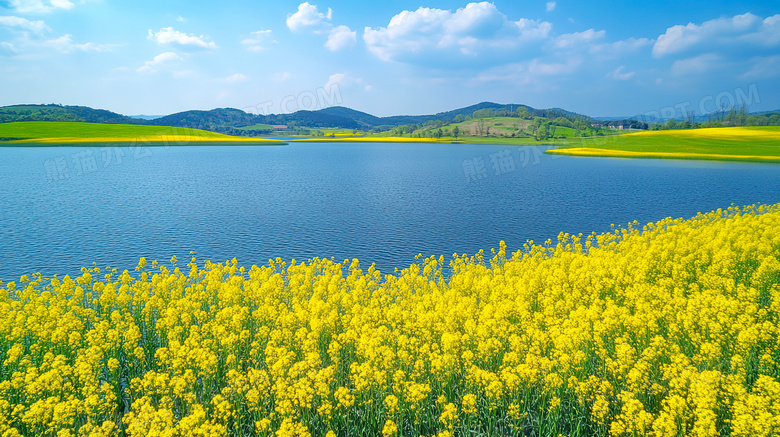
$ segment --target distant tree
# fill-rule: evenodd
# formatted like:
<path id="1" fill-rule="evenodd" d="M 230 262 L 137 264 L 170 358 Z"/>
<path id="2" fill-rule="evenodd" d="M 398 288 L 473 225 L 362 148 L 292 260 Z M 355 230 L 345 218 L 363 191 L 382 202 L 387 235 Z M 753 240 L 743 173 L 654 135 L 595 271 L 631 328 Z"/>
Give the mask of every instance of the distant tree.
<path id="1" fill-rule="evenodd" d="M 475 118 L 485 118 L 494 116 L 495 114 L 493 110 L 489 108 L 485 108 L 474 111 L 473 116 Z"/>
<path id="2" fill-rule="evenodd" d="M 454 119 L 455 124 L 456 123 L 460 123 L 464 121 L 465 119 L 465 118 L 462 114 L 458 114 Z"/>
<path id="3" fill-rule="evenodd" d="M 546 123 L 541 123 L 535 133 L 535 139 L 538 141 L 544 141 L 544 140 L 548 139 L 549 135 L 548 124 Z"/>
<path id="4" fill-rule="evenodd" d="M 479 118 L 476 123 L 477 135 L 482 137 L 485 130 L 485 123 L 484 119 Z"/>
<path id="5" fill-rule="evenodd" d="M 517 108 L 517 116 L 523 119 L 531 118 L 531 114 L 527 111 L 529 110 L 525 106 L 521 106 Z"/>
<path id="6" fill-rule="evenodd" d="M 457 139 L 460 132 L 460 130 L 458 126 L 455 126 L 452 131 L 452 134 L 453 138 Z"/>

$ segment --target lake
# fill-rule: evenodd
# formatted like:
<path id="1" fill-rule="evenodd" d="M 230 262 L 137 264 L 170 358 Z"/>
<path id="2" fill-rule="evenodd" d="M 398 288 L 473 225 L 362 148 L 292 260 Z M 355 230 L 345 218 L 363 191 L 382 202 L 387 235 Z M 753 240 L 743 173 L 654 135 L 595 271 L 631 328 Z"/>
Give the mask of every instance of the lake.
<path id="1" fill-rule="evenodd" d="M 668 217 L 688 217 L 733 204 L 780 203 L 780 165 L 687 161 L 557 157 L 543 155 L 540 147 L 444 144 L 297 143 L 285 146 L 71 147 L 0 148 L 0 280 L 17 280 L 21 274 L 78 274 L 81 265 L 133 270 L 140 256 L 166 262 L 175 254 L 184 266 L 193 250 L 199 262 L 238 259 L 240 265 L 265 264 L 271 258 L 306 260 L 313 257 L 344 259 L 358 258 L 366 269 L 372 262 L 385 273 L 410 266 L 416 254 L 431 255 L 473 254 L 482 249 L 488 253 L 504 239 L 513 253 L 529 240 L 555 239 L 559 232 L 582 233 L 610 231 L 610 225 L 638 220 L 642 224 Z"/>

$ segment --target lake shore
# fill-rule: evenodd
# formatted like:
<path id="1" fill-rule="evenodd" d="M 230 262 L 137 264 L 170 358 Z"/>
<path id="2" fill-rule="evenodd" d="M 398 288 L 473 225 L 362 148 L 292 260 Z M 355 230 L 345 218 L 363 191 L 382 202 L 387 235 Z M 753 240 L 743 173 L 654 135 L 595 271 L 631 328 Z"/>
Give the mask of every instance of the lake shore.
<path id="1" fill-rule="evenodd" d="M 20 147 L 29 146 L 68 146 L 81 145 L 104 146 L 171 146 L 227 144 L 240 145 L 282 145 L 287 143 L 281 140 L 232 136 L 199 129 L 159 126 L 90 123 L 74 122 L 13 122 L 11 123 L 0 123 L 0 146 Z"/>
<path id="2" fill-rule="evenodd" d="M 585 138 L 564 141 L 558 148 L 547 150 L 546 153 L 551 154 L 590 157 L 635 158 L 656 159 L 674 159 L 747 162 L 780 163 L 780 128 L 773 126 L 757 126 L 755 127 L 728 127 L 681 130 L 646 131 L 599 138 Z"/>
<path id="3" fill-rule="evenodd" d="M 592 148 L 564 148 L 562 149 L 552 149 L 545 151 L 545 153 L 558 155 L 562 155 L 582 157 L 601 157 L 616 158 L 639 159 L 673 159 L 696 160 L 723 161 L 755 162 L 772 163 L 780 163 L 780 156 L 731 155 L 719 154 L 693 153 L 659 152 L 641 152 Z"/>

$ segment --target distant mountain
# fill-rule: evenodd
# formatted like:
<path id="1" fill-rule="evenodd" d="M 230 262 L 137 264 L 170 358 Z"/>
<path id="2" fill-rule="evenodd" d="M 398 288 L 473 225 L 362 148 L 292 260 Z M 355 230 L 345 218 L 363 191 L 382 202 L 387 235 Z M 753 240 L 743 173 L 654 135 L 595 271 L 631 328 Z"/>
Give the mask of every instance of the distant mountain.
<path id="1" fill-rule="evenodd" d="M 194 128 L 208 130 L 214 130 L 220 127 L 238 127 L 249 126 L 256 123 L 256 116 L 235 108 L 218 108 L 209 111 L 195 110 L 181 112 L 165 116 L 147 121 L 148 124 L 163 126 L 170 126 Z"/>
<path id="2" fill-rule="evenodd" d="M 323 114 L 338 117 L 345 119 L 350 119 L 362 125 L 369 126 L 379 126 L 387 123 L 384 123 L 382 118 L 363 112 L 340 106 L 334 106 L 315 111 L 315 113 Z"/>

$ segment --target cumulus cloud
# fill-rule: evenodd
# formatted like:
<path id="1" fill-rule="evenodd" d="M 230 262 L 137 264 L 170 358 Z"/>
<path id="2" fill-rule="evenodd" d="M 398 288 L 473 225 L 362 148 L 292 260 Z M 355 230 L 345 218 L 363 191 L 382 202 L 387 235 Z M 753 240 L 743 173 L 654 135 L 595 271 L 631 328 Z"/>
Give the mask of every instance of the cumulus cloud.
<path id="1" fill-rule="evenodd" d="M 676 76 L 693 75 L 707 73 L 718 67 L 722 57 L 710 53 L 686 59 L 676 61 L 672 64 L 671 73 Z"/>
<path id="2" fill-rule="evenodd" d="M 245 38 L 240 42 L 244 45 L 247 46 L 247 50 L 255 52 L 265 50 L 269 44 L 276 43 L 273 37 L 271 30 L 260 30 L 251 33 L 249 38 Z"/>
<path id="3" fill-rule="evenodd" d="M 596 31 L 593 29 L 589 29 L 582 32 L 577 32 L 568 34 L 564 34 L 556 38 L 554 44 L 556 48 L 567 48 L 580 47 L 584 45 L 590 45 L 599 40 L 603 39 L 605 35 L 605 30 Z"/>
<path id="4" fill-rule="evenodd" d="M 685 25 L 676 25 L 667 29 L 665 33 L 658 37 L 653 47 L 653 55 L 658 58 L 669 55 L 686 53 L 697 49 L 711 52 L 715 49 L 734 47 L 758 47 L 773 48 L 780 45 L 780 14 L 763 19 L 751 13 L 747 13 L 727 18 L 720 18 L 707 21 L 699 25 L 692 23 Z"/>
<path id="5" fill-rule="evenodd" d="M 370 91 L 373 87 L 365 82 L 363 78 L 353 76 L 346 72 L 342 73 L 335 73 L 329 76 L 328 80 L 323 87 L 323 89 L 332 94 L 339 93 L 343 90 L 355 90 Z"/>
<path id="6" fill-rule="evenodd" d="M 168 63 L 172 61 L 179 61 L 183 59 L 180 56 L 174 52 L 165 52 L 156 56 L 150 61 L 146 61 L 144 65 L 138 68 L 136 71 L 141 72 L 152 72 L 156 71 L 154 67 L 158 67 L 163 64 Z"/>
<path id="7" fill-rule="evenodd" d="M 41 20 L 31 21 L 24 18 L 13 16 L 0 16 L 0 26 L 4 26 L 14 30 L 26 31 L 35 33 L 36 34 L 43 34 L 52 30 Z"/>
<path id="8" fill-rule="evenodd" d="M 473 59 L 499 55 L 503 58 L 532 41 L 540 41 L 548 38 L 552 28 L 550 22 L 526 19 L 511 21 L 490 2 L 470 3 L 454 12 L 447 10 L 421 7 L 414 11 L 405 10 L 391 18 L 388 26 L 375 29 L 369 27 L 365 28 L 363 37 L 370 52 L 382 60 L 407 62 L 425 60 L 436 61 L 447 58 Z"/>
<path id="9" fill-rule="evenodd" d="M 326 84 L 324 85 L 324 89 L 329 90 L 334 85 L 338 85 L 347 77 L 345 73 L 336 73 L 331 75 L 330 75 L 328 80 Z"/>
<path id="10" fill-rule="evenodd" d="M 317 6 L 304 2 L 299 5 L 297 12 L 288 15 L 286 23 L 290 30 L 297 33 L 304 32 L 308 32 L 316 34 L 329 34 L 324 46 L 331 51 L 336 51 L 354 46 L 356 42 L 356 32 L 343 25 L 335 26 L 331 21 L 333 13 L 332 9 L 328 8 L 326 14 L 319 11 Z"/>
<path id="11" fill-rule="evenodd" d="M 332 51 L 336 51 L 356 45 L 356 32 L 351 30 L 349 27 L 341 25 L 333 28 L 329 33 L 328 39 L 324 46 Z"/>
<path id="12" fill-rule="evenodd" d="M 327 33 L 332 27 L 330 21 L 332 17 L 332 11 L 329 7 L 326 14 L 319 12 L 317 6 L 305 2 L 298 5 L 298 11 L 292 14 L 289 14 L 286 23 L 289 29 L 294 32 L 302 32 L 306 31 L 316 33 Z"/>
<path id="13" fill-rule="evenodd" d="M 54 48 L 62 53 L 83 52 L 101 52 L 110 51 L 112 47 L 111 45 L 98 44 L 90 42 L 78 44 L 74 42 L 71 34 L 67 34 L 58 38 L 46 41 L 44 45 Z"/>
<path id="14" fill-rule="evenodd" d="M 646 38 L 632 38 L 634 37 L 610 43 L 609 42 L 592 44 L 588 50 L 589 53 L 597 55 L 599 60 L 612 59 L 635 52 L 645 47 L 652 45 L 654 41 Z"/>
<path id="15" fill-rule="evenodd" d="M 148 31 L 148 39 L 156 42 L 159 44 L 177 45 L 183 48 L 192 49 L 215 49 L 219 47 L 212 41 L 207 42 L 205 37 L 203 35 L 199 36 L 189 35 L 185 33 L 174 30 L 171 26 L 166 28 L 162 28 L 157 32 L 153 32 L 150 28 Z"/>
<path id="16" fill-rule="evenodd" d="M 74 3 L 68 0 L 9 0 L 9 4 L 11 8 L 21 13 L 48 13 L 60 10 L 67 10 L 75 7 Z"/>
<path id="17" fill-rule="evenodd" d="M 547 12 L 551 12 L 555 10 L 556 6 L 556 2 L 555 1 L 551 1 L 546 3 L 546 10 Z"/>

